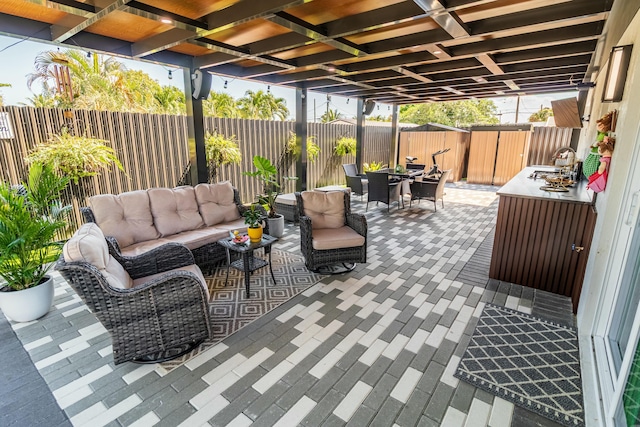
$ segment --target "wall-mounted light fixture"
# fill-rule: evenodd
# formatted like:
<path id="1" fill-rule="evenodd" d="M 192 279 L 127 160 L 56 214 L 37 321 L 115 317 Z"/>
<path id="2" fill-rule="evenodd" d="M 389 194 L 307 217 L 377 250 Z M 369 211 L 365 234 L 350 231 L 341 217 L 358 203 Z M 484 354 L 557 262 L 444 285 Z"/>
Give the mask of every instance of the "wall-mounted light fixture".
<path id="1" fill-rule="evenodd" d="M 602 96 L 602 102 L 617 102 L 622 100 L 631 53 L 632 45 L 626 45 L 624 46 L 617 46 L 613 48 L 610 54 L 607 72 L 605 81 L 605 85 Z"/>

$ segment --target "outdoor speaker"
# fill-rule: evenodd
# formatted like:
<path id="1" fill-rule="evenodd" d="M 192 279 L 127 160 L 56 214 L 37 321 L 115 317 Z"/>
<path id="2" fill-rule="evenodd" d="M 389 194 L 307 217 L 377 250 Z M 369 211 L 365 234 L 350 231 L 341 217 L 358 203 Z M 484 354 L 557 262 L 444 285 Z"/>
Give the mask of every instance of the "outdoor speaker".
<path id="1" fill-rule="evenodd" d="M 207 72 L 203 72 L 200 70 L 196 70 L 192 76 L 193 92 L 193 99 L 207 99 L 211 90 L 212 78 L 211 74 Z"/>
<path id="2" fill-rule="evenodd" d="M 375 106 L 375 101 L 371 100 L 366 100 L 364 104 L 364 108 L 363 113 L 364 115 L 368 115 L 371 114 Z"/>

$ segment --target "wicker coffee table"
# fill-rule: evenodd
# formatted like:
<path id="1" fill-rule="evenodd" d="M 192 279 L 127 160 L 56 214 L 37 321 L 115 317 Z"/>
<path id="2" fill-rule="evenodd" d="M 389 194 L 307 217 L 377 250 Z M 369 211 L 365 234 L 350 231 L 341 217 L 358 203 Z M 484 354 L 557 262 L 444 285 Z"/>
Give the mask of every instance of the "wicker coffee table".
<path id="1" fill-rule="evenodd" d="M 276 282 L 271 263 L 271 245 L 279 239 L 263 233 L 261 241 L 256 243 L 247 242 L 240 244 L 234 243 L 230 237 L 218 241 L 219 244 L 225 248 L 227 257 L 227 271 L 225 281 L 225 287 L 229 276 L 229 268 L 232 267 L 244 272 L 245 287 L 247 298 L 249 298 L 250 290 L 250 275 L 255 271 L 263 267 L 268 266 L 275 286 Z M 265 252 L 268 256 L 267 260 L 260 258 L 254 256 L 254 250 L 264 248 Z M 241 255 L 240 259 L 231 262 L 231 252 L 233 251 Z"/>

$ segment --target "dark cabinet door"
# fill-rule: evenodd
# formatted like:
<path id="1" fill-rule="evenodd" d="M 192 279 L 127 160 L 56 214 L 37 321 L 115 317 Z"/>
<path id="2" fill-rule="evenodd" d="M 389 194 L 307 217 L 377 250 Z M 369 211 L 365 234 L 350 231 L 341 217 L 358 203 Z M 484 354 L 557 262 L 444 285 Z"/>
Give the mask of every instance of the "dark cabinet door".
<path id="1" fill-rule="evenodd" d="M 501 196 L 498 212 L 495 238 L 489 275 L 491 278 L 547 291 L 571 297 L 575 313 L 578 303 L 596 218 L 596 214 L 592 206 L 585 204 Z"/>

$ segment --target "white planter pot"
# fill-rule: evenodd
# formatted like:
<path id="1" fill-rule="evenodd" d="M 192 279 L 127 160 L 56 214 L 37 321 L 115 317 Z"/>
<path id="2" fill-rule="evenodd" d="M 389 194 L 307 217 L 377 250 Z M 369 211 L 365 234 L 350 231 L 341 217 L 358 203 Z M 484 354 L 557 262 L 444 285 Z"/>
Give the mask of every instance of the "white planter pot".
<path id="1" fill-rule="evenodd" d="M 19 322 L 26 322 L 35 320 L 47 314 L 52 306 L 54 294 L 54 280 L 46 275 L 46 281 L 35 287 L 17 291 L 0 292 L 0 308 L 6 317 L 11 320 Z"/>
<path id="2" fill-rule="evenodd" d="M 276 214 L 276 218 L 267 218 L 269 227 L 269 235 L 279 238 L 283 236 L 284 232 L 284 216 L 280 214 Z"/>

